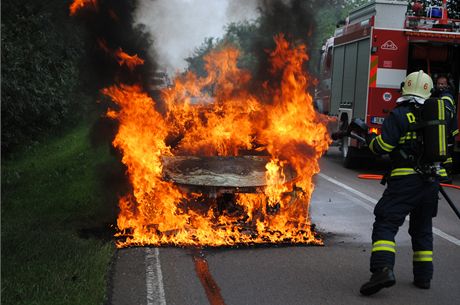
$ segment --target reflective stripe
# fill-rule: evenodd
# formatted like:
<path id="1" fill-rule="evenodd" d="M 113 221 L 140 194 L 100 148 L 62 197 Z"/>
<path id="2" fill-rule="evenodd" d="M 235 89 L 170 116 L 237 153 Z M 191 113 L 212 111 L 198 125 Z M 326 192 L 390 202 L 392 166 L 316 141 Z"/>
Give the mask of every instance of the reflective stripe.
<path id="1" fill-rule="evenodd" d="M 416 174 L 416 171 L 412 168 L 395 168 L 397 169 L 393 169 L 391 173 L 391 176 L 401 176 L 413 174 Z"/>
<path id="2" fill-rule="evenodd" d="M 392 241 L 386 240 L 379 240 L 375 242 L 374 241 L 373 245 L 380 245 L 384 244 L 386 245 L 390 245 L 394 247 L 396 246 L 396 243 Z"/>
<path id="3" fill-rule="evenodd" d="M 446 177 L 448 176 L 447 173 L 446 169 L 440 169 L 437 174 L 442 177 Z"/>
<path id="4" fill-rule="evenodd" d="M 452 132 L 452 136 L 456 136 L 459 132 L 459 129 L 456 129 L 456 130 Z"/>
<path id="5" fill-rule="evenodd" d="M 387 251 L 395 253 L 397 251 L 393 248 L 384 246 L 380 246 L 378 247 L 373 247 L 372 252 L 383 251 Z"/>
<path id="6" fill-rule="evenodd" d="M 381 137 L 381 135 L 380 135 L 375 138 L 380 147 L 385 151 L 390 152 L 396 147 L 389 144 L 385 143 Z"/>
<path id="7" fill-rule="evenodd" d="M 440 98 L 443 100 L 446 100 L 450 102 L 452 105 L 453 106 L 455 106 L 454 100 L 450 97 L 448 96 L 444 96 Z"/>
<path id="8" fill-rule="evenodd" d="M 406 140 L 417 139 L 417 137 L 416 132 L 407 132 L 405 136 L 401 137 L 399 140 L 399 144 L 404 144 Z"/>
<path id="9" fill-rule="evenodd" d="M 446 154 L 445 131 L 445 125 L 441 123 L 438 127 L 439 133 L 439 155 L 441 156 L 445 156 Z M 445 120 L 445 104 L 443 99 L 439 99 L 441 100 L 438 100 L 438 116 L 439 120 Z"/>
<path id="10" fill-rule="evenodd" d="M 376 153 L 374 149 L 374 143 L 376 138 L 372 139 L 369 145 L 369 147 L 372 153 L 376 154 Z"/>
<path id="11" fill-rule="evenodd" d="M 373 243 L 373 245 L 372 252 L 383 251 L 388 251 L 394 253 L 397 251 L 395 249 L 396 245 L 394 242 L 386 240 L 380 240 Z"/>
<path id="12" fill-rule="evenodd" d="M 433 252 L 431 251 L 414 251 L 413 256 L 413 261 L 416 262 L 429 262 L 433 261 Z"/>

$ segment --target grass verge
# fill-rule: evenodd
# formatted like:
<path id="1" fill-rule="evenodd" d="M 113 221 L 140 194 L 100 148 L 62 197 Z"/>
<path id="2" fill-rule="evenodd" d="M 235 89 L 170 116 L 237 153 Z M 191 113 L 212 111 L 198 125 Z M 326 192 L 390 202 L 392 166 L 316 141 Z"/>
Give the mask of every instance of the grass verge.
<path id="1" fill-rule="evenodd" d="M 111 238 L 109 224 L 114 222 L 116 215 L 116 200 L 114 195 L 108 200 L 101 177 L 101 167 L 117 164 L 115 158 L 110 155 L 108 145 L 91 146 L 89 138 L 90 127 L 87 123 L 81 125 L 61 138 L 52 140 L 11 160 L 2 163 L 2 213 L 1 232 L 2 236 L 1 261 L 1 304 L 47 304 L 79 304 L 86 305 L 106 303 L 107 271 L 115 249 Z"/>

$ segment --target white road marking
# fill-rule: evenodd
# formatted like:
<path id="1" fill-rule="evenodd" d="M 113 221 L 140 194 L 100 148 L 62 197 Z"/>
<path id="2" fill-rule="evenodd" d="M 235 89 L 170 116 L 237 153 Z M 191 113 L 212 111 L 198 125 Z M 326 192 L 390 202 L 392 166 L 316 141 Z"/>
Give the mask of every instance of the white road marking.
<path id="1" fill-rule="evenodd" d="M 367 210 L 373 211 L 374 206 L 377 204 L 378 200 L 375 199 L 337 180 L 322 173 L 318 173 L 317 175 L 326 180 L 336 185 L 341 187 L 350 192 L 364 199 L 373 204 L 374 205 L 367 204 L 364 202 L 360 203 L 354 202 L 358 205 L 365 208 Z M 460 247 L 460 240 L 434 227 L 433 228 L 433 233 L 438 236 Z M 363 206 L 362 203 L 366 205 L 372 209 Z M 408 221 L 408 217 L 406 217 L 406 221 Z"/>
<path id="2" fill-rule="evenodd" d="M 433 228 L 433 233 L 455 244 L 458 246 L 460 246 L 460 240 L 434 227 Z"/>
<path id="3" fill-rule="evenodd" d="M 159 255 L 159 248 L 149 248 L 147 247 L 145 251 L 146 253 L 145 257 L 146 273 L 147 302 L 147 305 L 166 305 L 166 301 L 164 289 L 163 278 L 161 269 L 161 265 Z"/>

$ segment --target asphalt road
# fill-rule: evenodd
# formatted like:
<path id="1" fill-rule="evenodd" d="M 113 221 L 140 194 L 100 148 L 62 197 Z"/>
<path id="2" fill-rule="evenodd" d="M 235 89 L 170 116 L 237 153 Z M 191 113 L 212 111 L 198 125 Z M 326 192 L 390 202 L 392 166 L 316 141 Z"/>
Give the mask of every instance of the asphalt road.
<path id="1" fill-rule="evenodd" d="M 373 219 L 372 209 L 385 188 L 376 181 L 357 179 L 358 173 L 381 173 L 385 164 L 373 164 L 372 169 L 348 170 L 340 166 L 339 150 L 333 147 L 321 161 L 321 173 L 314 178 L 316 186 L 311 203 L 311 217 L 318 230 L 324 234 L 324 246 L 293 246 L 249 247 L 233 249 L 207 249 L 203 250 L 176 248 L 131 248 L 119 250 L 111 273 L 110 304 L 117 305 L 228 304 L 292 304 L 418 304 L 460 304 L 460 223 L 444 199 L 440 200 L 438 216 L 434 220 L 434 258 L 435 272 L 431 290 L 421 290 L 412 286 L 412 255 L 407 220 L 396 237 L 397 251 L 395 271 L 397 283 L 393 288 L 385 289 L 370 298 L 359 295 L 359 286 L 369 278 L 370 237 Z M 460 190 L 446 189 L 452 200 L 460 209 Z M 460 177 L 456 176 L 454 183 L 460 186 Z"/>

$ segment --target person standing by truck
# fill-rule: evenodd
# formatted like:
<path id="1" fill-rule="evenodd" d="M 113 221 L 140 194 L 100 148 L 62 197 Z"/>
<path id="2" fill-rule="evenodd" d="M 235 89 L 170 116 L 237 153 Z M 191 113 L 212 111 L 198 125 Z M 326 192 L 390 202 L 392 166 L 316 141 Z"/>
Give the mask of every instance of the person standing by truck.
<path id="1" fill-rule="evenodd" d="M 452 85 L 450 84 L 448 76 L 444 74 L 442 74 L 437 77 L 435 90 L 433 96 L 438 97 L 444 100 L 449 113 L 447 115 L 452 133 L 449 137 L 448 141 L 449 145 L 449 156 L 447 160 L 443 163 L 443 167 L 446 169 L 448 177 L 447 182 L 451 181 L 453 162 L 452 158 L 453 154 L 454 138 L 459 132 L 457 122 L 456 104 L 454 99 L 454 95 Z"/>
<path id="2" fill-rule="evenodd" d="M 389 154 L 393 168 L 387 175 L 387 187 L 374 210 L 375 218 L 372 234 L 372 252 L 370 260 L 370 270 L 372 275 L 369 281 L 362 285 L 360 290 L 361 294 L 368 296 L 376 293 L 383 288 L 392 286 L 396 283 L 393 269 L 395 262 L 396 246 L 395 237 L 406 216 L 410 213 L 409 233 L 411 237 L 413 252 L 413 267 L 414 285 L 419 288 L 429 289 L 433 273 L 433 248 L 432 219 L 437 213 L 439 182 L 438 175 L 442 175 L 442 170 L 426 160 L 421 154 L 425 154 L 421 140 L 426 141 L 422 136 L 424 132 L 419 129 L 424 114 L 422 110 L 428 101 L 441 105 L 443 102 L 438 99 L 434 100 L 426 100 L 430 97 L 433 86 L 432 78 L 422 71 L 409 74 L 406 78 L 402 90 L 402 95 L 397 101 L 397 105 L 384 120 L 381 134 L 367 139 L 370 150 L 376 154 Z M 442 118 L 445 114 L 441 106 L 436 106 L 436 115 Z M 432 145 L 428 147 L 440 148 L 441 145 Z M 439 140 L 439 135 L 435 142 L 446 144 Z M 433 175 L 433 169 L 439 170 Z"/>

